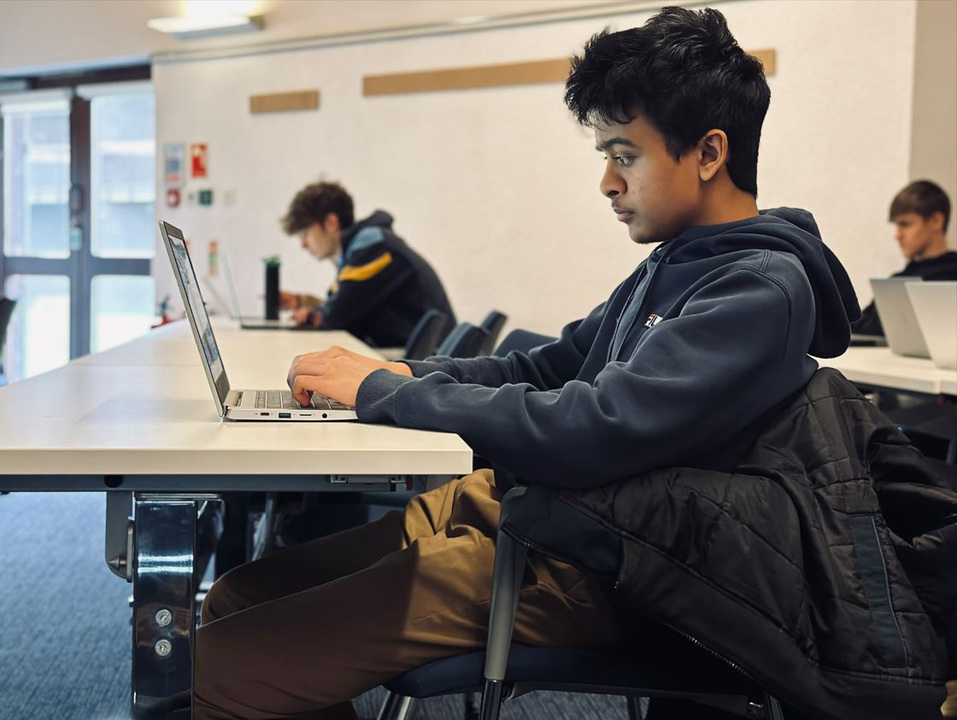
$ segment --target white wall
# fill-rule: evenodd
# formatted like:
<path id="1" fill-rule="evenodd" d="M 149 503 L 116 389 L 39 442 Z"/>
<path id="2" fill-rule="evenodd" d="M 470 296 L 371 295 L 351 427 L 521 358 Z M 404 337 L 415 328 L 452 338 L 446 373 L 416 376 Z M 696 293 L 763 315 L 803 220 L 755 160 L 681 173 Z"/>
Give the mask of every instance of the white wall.
<path id="1" fill-rule="evenodd" d="M 159 215 L 185 227 L 199 250 L 213 237 L 230 250 L 247 311 L 257 308 L 261 285 L 259 257 L 281 250 L 285 286 L 321 289 L 332 277 L 281 234 L 277 221 L 297 189 L 320 176 L 341 181 L 355 194 L 360 215 L 380 206 L 396 214 L 396 230 L 433 261 L 461 318 L 477 321 L 494 305 L 511 315 L 511 325 L 556 333 L 563 323 L 590 310 L 647 254 L 631 243 L 597 190 L 601 163 L 590 133 L 576 126 L 563 107 L 561 84 L 372 98 L 361 98 L 362 75 L 558 57 L 578 51 L 589 36 L 606 25 L 618 30 L 645 21 L 647 14 L 241 58 L 154 66 L 158 143 L 209 141 L 212 174 L 209 183 L 221 201 L 226 190 L 236 195 L 233 207 L 157 209 Z M 793 205 L 813 210 L 827 240 L 847 266 L 865 302 L 867 278 L 891 273 L 903 264 L 884 218 L 888 200 L 908 179 L 915 12 L 913 1 L 861 2 L 739 0 L 720 5 L 741 45 L 749 49 L 775 48 L 779 72 L 770 80 L 772 100 L 762 145 L 759 176 L 760 206 Z M 250 94 L 317 87 L 323 95 L 319 112 L 249 116 Z M 166 268 L 158 262 L 160 294 L 173 290 Z"/>
<path id="2" fill-rule="evenodd" d="M 917 10 L 915 50 L 913 117 L 911 145 L 910 180 L 929 179 L 941 186 L 950 198 L 952 205 L 951 219 L 947 234 L 950 247 L 957 249 L 957 220 L 954 216 L 957 202 L 957 2 L 939 2 L 935 0 L 919 0 Z"/>

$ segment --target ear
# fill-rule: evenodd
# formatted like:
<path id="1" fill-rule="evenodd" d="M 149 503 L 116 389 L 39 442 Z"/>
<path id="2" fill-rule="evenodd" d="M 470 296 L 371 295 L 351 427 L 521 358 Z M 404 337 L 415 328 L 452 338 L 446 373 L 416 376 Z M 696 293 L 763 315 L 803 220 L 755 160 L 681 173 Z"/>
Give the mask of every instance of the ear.
<path id="1" fill-rule="evenodd" d="M 943 232 L 944 222 L 944 213 L 936 210 L 926 221 L 931 230 L 935 232 Z"/>
<path id="2" fill-rule="evenodd" d="M 323 231 L 328 234 L 340 231 L 340 222 L 337 213 L 333 212 L 330 212 L 323 221 Z"/>
<path id="3" fill-rule="evenodd" d="M 711 181 L 726 164 L 729 154 L 728 138 L 725 132 L 719 129 L 711 129 L 702 137 L 697 146 L 699 179 L 704 182 Z"/>

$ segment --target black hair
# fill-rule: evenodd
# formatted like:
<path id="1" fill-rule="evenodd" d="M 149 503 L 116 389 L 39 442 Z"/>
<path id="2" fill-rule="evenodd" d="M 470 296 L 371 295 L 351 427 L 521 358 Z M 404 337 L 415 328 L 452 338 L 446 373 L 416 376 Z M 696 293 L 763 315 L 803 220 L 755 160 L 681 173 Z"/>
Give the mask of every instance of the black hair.
<path id="1" fill-rule="evenodd" d="M 911 212 L 916 213 L 926 220 L 938 212 L 942 213 L 944 220 L 942 230 L 946 233 L 949 222 L 950 212 L 950 201 L 943 189 L 934 182 L 926 180 L 920 180 L 911 183 L 896 194 L 892 202 L 889 211 L 889 220 L 893 221 L 895 217 Z"/>
<path id="2" fill-rule="evenodd" d="M 350 227 L 354 221 L 354 210 L 353 199 L 339 183 L 319 182 L 305 187 L 298 192 L 292 201 L 286 214 L 281 220 L 284 231 L 291 236 L 307 229 L 314 223 L 322 223 L 331 212 L 338 216 L 341 230 Z"/>
<path id="3" fill-rule="evenodd" d="M 565 92 L 565 102 L 581 124 L 591 126 L 612 122 L 626 124 L 639 112 L 663 135 L 668 151 L 677 160 L 698 143 L 708 130 L 715 128 L 725 131 L 729 145 L 728 172 L 735 186 L 756 196 L 757 157 L 762 124 L 770 102 L 770 92 L 761 62 L 741 49 L 730 32 L 723 14 L 711 8 L 698 11 L 668 6 L 640 27 L 613 33 L 606 30 L 593 36 L 586 44 L 582 55 L 574 57 Z"/>

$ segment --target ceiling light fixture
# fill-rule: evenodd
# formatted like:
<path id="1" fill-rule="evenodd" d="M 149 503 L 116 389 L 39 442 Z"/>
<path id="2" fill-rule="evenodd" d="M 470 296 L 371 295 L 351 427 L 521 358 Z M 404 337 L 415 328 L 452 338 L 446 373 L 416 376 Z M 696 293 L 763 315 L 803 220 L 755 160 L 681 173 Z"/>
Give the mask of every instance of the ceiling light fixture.
<path id="1" fill-rule="evenodd" d="M 147 24 L 150 28 L 173 36 L 180 40 L 186 40 L 220 35 L 251 32 L 262 30 L 264 26 L 262 14 L 251 16 L 239 13 L 218 14 L 204 13 L 178 17 L 160 18 L 149 20 Z"/>

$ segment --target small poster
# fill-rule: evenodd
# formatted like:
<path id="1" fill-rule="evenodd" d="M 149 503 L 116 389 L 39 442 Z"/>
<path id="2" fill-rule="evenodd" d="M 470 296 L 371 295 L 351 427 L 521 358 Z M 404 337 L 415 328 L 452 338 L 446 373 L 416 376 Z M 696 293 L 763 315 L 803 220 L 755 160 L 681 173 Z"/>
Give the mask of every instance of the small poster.
<path id="1" fill-rule="evenodd" d="M 206 143 L 195 143 L 190 146 L 191 164 L 191 178 L 205 178 L 208 174 L 208 152 Z"/>
<path id="2" fill-rule="evenodd" d="M 185 146 L 182 144 L 166 144 L 164 147 L 164 174 L 166 187 L 173 188 L 181 186 L 184 182 L 184 170 Z"/>

